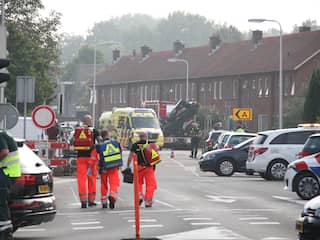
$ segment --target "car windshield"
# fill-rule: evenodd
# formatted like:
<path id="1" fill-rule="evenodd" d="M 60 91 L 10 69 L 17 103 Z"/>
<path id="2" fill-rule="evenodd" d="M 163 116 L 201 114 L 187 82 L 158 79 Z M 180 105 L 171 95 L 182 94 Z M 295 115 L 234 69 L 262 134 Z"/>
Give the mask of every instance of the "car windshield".
<path id="1" fill-rule="evenodd" d="M 132 124 L 133 128 L 139 129 L 142 128 L 156 128 L 156 129 L 160 128 L 160 126 L 158 120 L 156 118 L 146 117 L 132 117 Z"/>
<path id="2" fill-rule="evenodd" d="M 313 137 L 309 138 L 305 144 L 304 148 L 302 149 L 305 151 L 310 153 L 311 154 L 315 153 L 320 152 L 320 136 L 316 137 Z"/>

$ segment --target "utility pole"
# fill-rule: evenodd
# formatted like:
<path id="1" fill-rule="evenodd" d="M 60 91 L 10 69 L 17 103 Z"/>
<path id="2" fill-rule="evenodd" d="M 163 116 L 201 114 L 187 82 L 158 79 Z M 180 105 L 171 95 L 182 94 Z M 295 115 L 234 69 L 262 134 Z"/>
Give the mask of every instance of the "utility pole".
<path id="1" fill-rule="evenodd" d="M 7 43 L 6 45 L 7 39 L 7 31 L 5 25 L 5 9 L 4 4 L 5 6 L 5 0 L 0 0 L 0 11 L 1 16 L 0 21 L 0 58 L 1 58 L 5 59 L 7 54 Z M 6 82 L 2 82 L 4 83 L 0 83 L 0 103 L 5 103 L 4 90 L 7 84 Z"/>

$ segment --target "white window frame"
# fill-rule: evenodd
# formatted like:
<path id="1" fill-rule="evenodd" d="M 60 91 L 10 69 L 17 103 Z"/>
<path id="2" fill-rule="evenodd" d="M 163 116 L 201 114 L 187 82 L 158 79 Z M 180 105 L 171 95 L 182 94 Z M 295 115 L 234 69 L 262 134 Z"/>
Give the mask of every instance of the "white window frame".
<path id="1" fill-rule="evenodd" d="M 221 79 L 219 82 L 219 99 L 222 100 L 223 98 L 222 87 L 223 89 L 223 83 Z"/>

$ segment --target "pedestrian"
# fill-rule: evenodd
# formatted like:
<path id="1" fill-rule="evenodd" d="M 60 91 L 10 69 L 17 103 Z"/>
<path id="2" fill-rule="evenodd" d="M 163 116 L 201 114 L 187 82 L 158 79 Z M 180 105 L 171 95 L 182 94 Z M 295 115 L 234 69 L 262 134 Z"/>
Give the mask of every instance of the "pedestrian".
<path id="1" fill-rule="evenodd" d="M 237 125 L 235 132 L 241 132 L 239 133 L 244 132 L 245 132 L 245 129 L 242 123 L 240 121 Z"/>
<path id="2" fill-rule="evenodd" d="M 108 200 L 110 209 L 114 209 L 118 194 L 118 190 L 120 185 L 119 169 L 123 164 L 122 157 L 122 153 L 120 145 L 118 141 L 110 139 L 108 131 L 104 130 L 101 133 L 102 140 L 103 142 L 96 145 L 97 152 L 99 156 L 99 172 L 101 176 L 101 183 L 100 187 L 102 208 L 108 208 Z M 107 193 L 109 189 L 109 194 Z"/>
<path id="3" fill-rule="evenodd" d="M 10 210 L 8 205 L 11 188 L 16 178 L 21 176 L 21 169 L 19 155 L 17 145 L 13 138 L 9 136 L 6 132 L 0 132 L 0 240 L 9 240 L 13 239 L 12 232 L 13 225 L 12 227 Z"/>
<path id="4" fill-rule="evenodd" d="M 191 130 L 191 153 L 190 157 L 193 158 L 197 158 L 197 153 L 201 136 L 201 132 L 200 128 L 199 128 L 197 123 L 193 123 Z"/>
<path id="5" fill-rule="evenodd" d="M 99 138 L 99 134 L 97 130 L 93 128 L 92 119 L 90 115 L 85 115 L 82 122 L 83 122 L 82 126 L 75 129 L 74 138 L 74 148 L 77 152 L 77 179 L 79 196 L 81 204 L 81 208 L 87 208 L 87 206 L 96 206 L 95 200 L 96 196 L 96 190 L 97 168 L 97 154 L 94 145 L 98 142 Z"/>
<path id="6" fill-rule="evenodd" d="M 128 158 L 127 164 L 127 168 L 129 168 L 133 158 L 133 154 L 137 154 L 138 162 L 138 173 L 139 177 L 138 182 L 139 200 L 140 206 L 144 200 L 145 202 L 145 207 L 152 207 L 154 193 L 157 187 L 157 183 L 155 175 L 155 166 L 156 165 L 151 165 L 147 158 L 149 158 L 144 150 L 148 148 L 151 144 L 156 145 L 147 141 L 147 134 L 144 132 L 139 132 L 139 141 L 132 144 Z M 157 151 L 152 149 L 152 157 L 156 160 L 154 164 L 158 163 L 160 161 L 160 157 L 157 152 Z M 145 192 L 143 192 L 143 186 L 145 183 Z"/>
<path id="7" fill-rule="evenodd" d="M 60 130 L 59 128 L 57 119 L 55 119 L 55 121 L 52 127 L 48 128 L 46 131 L 47 137 L 48 135 L 48 140 L 55 141 L 57 141 L 60 135 Z M 52 149 L 50 148 L 48 152 L 48 156 L 50 160 L 53 158 L 56 153 L 56 149 Z"/>

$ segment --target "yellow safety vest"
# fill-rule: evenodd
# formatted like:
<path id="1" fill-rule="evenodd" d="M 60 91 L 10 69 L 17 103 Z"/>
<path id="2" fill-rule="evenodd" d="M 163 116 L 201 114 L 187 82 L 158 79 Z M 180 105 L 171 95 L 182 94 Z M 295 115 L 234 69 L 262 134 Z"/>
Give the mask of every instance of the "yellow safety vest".
<path id="1" fill-rule="evenodd" d="M 0 168 L 3 168 L 4 173 L 10 177 L 14 177 L 13 178 L 22 176 L 21 175 L 21 168 L 19 154 L 18 149 L 17 151 L 9 152 L 9 154 L 1 161 L 0 162 Z"/>

